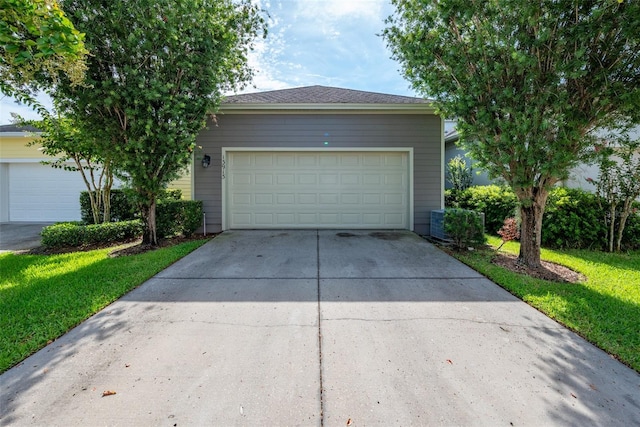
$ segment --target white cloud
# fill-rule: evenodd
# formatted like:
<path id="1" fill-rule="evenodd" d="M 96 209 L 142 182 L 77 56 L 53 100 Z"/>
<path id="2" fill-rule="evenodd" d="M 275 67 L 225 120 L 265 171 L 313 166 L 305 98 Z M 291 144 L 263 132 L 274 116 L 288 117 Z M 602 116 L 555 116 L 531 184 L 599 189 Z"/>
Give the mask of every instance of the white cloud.
<path id="1" fill-rule="evenodd" d="M 354 18 L 370 20 L 377 20 L 380 18 L 385 1 L 380 0 L 306 0 L 296 2 L 297 8 L 301 15 L 324 21 L 330 21 L 345 18 L 354 19 Z"/>
<path id="2" fill-rule="evenodd" d="M 268 9 L 270 16 L 268 39 L 259 42 L 250 58 L 250 64 L 257 72 L 252 86 L 244 91 L 269 90 L 317 84 L 408 95 L 413 95 L 408 85 L 398 73 L 398 64 L 392 61 L 380 34 L 384 28 L 384 19 L 392 13 L 392 5 L 384 0 L 311 0 L 298 1 L 288 0 L 276 1 L 262 2 L 262 6 Z"/>

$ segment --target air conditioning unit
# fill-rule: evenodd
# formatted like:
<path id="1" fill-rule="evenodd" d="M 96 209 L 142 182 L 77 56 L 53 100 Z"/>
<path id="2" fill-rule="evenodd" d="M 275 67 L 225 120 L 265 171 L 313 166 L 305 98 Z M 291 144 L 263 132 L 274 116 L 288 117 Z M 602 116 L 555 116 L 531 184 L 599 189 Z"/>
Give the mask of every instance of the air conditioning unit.
<path id="1" fill-rule="evenodd" d="M 439 210 L 431 210 L 431 216 L 430 235 L 435 238 L 443 241 L 450 240 L 450 237 L 445 233 L 444 226 L 444 218 L 445 212 L 444 208 Z"/>
<path id="2" fill-rule="evenodd" d="M 431 216 L 430 235 L 434 238 L 444 241 L 451 241 L 450 235 L 446 234 L 444 225 L 445 219 L 445 212 L 444 208 L 439 210 L 431 210 Z M 483 230 L 485 223 L 485 215 L 481 212 L 476 213 L 480 216 L 482 224 Z"/>

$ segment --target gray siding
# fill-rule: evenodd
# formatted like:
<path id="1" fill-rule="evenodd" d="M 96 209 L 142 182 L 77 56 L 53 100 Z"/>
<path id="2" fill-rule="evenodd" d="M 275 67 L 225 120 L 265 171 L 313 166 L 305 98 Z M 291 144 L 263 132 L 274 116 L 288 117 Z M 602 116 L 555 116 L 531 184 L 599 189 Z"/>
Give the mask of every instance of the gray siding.
<path id="1" fill-rule="evenodd" d="M 221 147 L 293 147 L 316 148 L 324 150 L 346 147 L 362 148 L 367 147 L 414 147 L 414 230 L 419 233 L 428 233 L 431 209 L 441 209 L 443 175 L 441 161 L 441 120 L 438 116 L 423 114 L 229 114 L 217 116 L 217 124 L 210 123 L 208 129 L 203 130 L 197 140 L 197 145 L 203 147 L 197 151 L 194 172 L 195 180 L 195 199 L 203 201 L 207 222 L 207 231 L 217 231 L 221 229 L 222 216 Z M 204 154 L 211 155 L 211 165 L 208 169 L 201 168 L 200 161 Z M 324 146 L 325 140 L 330 145 Z"/>

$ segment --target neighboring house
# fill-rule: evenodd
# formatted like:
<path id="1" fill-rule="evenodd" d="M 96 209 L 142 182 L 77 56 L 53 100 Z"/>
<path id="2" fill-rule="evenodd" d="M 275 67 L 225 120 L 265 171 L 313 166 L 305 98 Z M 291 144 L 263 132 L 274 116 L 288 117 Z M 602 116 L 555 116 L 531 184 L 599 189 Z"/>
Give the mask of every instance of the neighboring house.
<path id="1" fill-rule="evenodd" d="M 589 164 L 581 164 L 572 170 L 568 180 L 564 181 L 564 185 L 571 188 L 578 188 L 589 191 L 594 192 L 596 191 L 594 184 L 588 181 L 588 177 L 594 180 L 598 179 L 599 173 L 599 168 L 597 165 Z M 640 139 L 640 126 L 639 126 L 629 132 L 629 137 L 632 139 Z M 640 151 L 636 153 L 640 156 Z"/>
<path id="2" fill-rule="evenodd" d="M 443 121 L 425 99 L 319 86 L 306 87 L 230 96 L 224 101 L 216 118 L 197 138 L 198 151 L 194 168 L 194 198 L 204 202 L 207 230 L 315 228 L 406 229 L 428 233 L 431 210 L 443 208 Z M 201 166 L 203 158 L 211 161 L 208 167 Z"/>
<path id="3" fill-rule="evenodd" d="M 487 185 L 492 183 L 487 174 L 481 169 L 475 167 L 476 161 L 469 157 L 467 151 L 457 145 L 459 137 L 454 125 L 450 131 L 446 133 L 444 138 L 445 142 L 445 177 L 446 175 L 446 169 L 450 160 L 457 156 L 460 156 L 465 159 L 467 166 L 471 166 L 473 169 L 473 180 L 472 185 L 478 186 Z M 452 184 L 445 178 L 445 188 L 447 189 L 452 188 Z"/>
<path id="4" fill-rule="evenodd" d="M 473 185 L 488 185 L 494 183 L 489 178 L 486 172 L 481 169 L 475 169 L 475 161 L 469 156 L 467 151 L 457 145 L 460 137 L 454 128 L 445 135 L 445 172 L 446 166 L 451 159 L 458 155 L 462 156 L 470 166 L 474 167 L 474 176 Z M 583 163 L 570 170 L 569 179 L 563 181 L 560 185 L 572 188 L 582 189 L 588 191 L 595 192 L 595 186 L 591 183 L 586 178 L 597 179 L 599 174 L 599 170 L 597 165 Z M 640 138 L 640 126 L 630 132 L 630 138 Z M 445 179 L 445 188 L 452 188 L 451 184 Z"/>
<path id="5" fill-rule="evenodd" d="M 39 130 L 31 128 L 21 128 L 14 125 L 2 125 L 0 129 L 0 222 L 51 222 L 80 220 L 79 193 L 87 189 L 79 173 L 55 168 L 48 165 L 43 165 L 40 161 L 52 159 L 42 154 L 39 145 L 27 146 L 34 138 L 33 133 Z M 185 198 L 191 198 L 191 178 L 189 173 L 179 180 L 171 184 L 169 188 L 181 188 Z"/>

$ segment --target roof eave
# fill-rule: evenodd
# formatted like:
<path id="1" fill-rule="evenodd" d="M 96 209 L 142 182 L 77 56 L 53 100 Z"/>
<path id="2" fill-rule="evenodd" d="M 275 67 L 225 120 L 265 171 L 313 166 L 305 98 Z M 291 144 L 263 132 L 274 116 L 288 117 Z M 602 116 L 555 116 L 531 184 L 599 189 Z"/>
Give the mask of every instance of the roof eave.
<path id="1" fill-rule="evenodd" d="M 38 136 L 43 132 L 22 131 L 18 132 L 0 132 L 0 137 L 27 137 Z"/>
<path id="2" fill-rule="evenodd" d="M 253 112 L 258 113 L 297 112 L 304 113 L 313 112 L 324 113 L 339 112 L 343 113 L 348 112 L 367 112 L 392 113 L 435 114 L 435 108 L 428 103 L 377 104 L 333 103 L 327 103 L 325 104 L 317 103 L 222 103 L 219 109 L 219 113 L 249 113 Z"/>
<path id="3" fill-rule="evenodd" d="M 445 143 L 449 143 L 456 142 L 459 140 L 459 134 L 455 133 L 457 134 L 450 135 L 445 137 Z"/>

